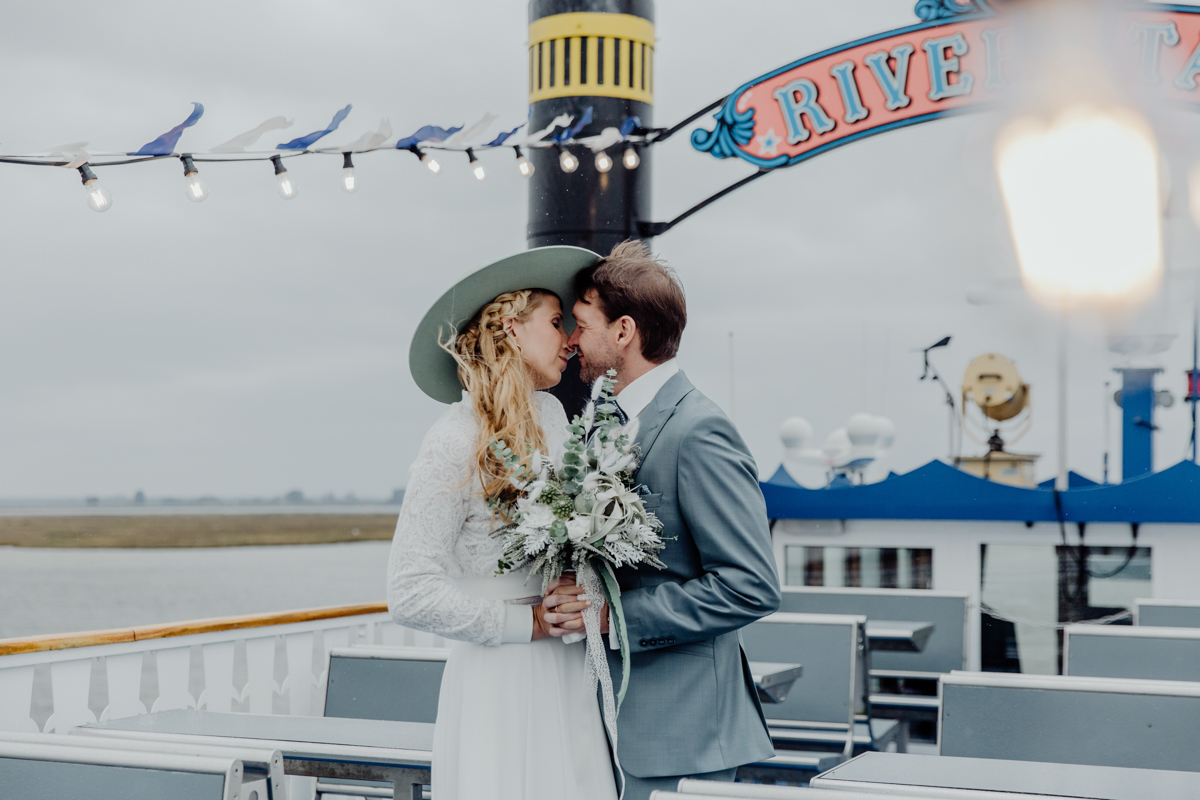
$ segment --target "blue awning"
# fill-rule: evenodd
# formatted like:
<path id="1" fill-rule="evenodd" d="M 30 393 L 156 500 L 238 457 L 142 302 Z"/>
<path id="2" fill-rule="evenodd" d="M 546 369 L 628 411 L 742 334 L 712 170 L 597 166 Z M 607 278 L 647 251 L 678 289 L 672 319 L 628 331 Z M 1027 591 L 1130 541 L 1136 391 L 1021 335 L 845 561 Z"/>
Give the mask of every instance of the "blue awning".
<path id="1" fill-rule="evenodd" d="M 905 519 L 1052 522 L 1059 520 L 1052 488 L 1021 488 L 989 481 L 964 472 L 937 460 L 911 471 L 874 484 L 813 489 L 801 488 L 782 468 L 761 485 L 770 518 L 801 519 Z M 1200 467 L 1191 462 L 1181 462 L 1166 470 L 1118 484 L 1073 486 L 1061 494 L 1063 520 L 1073 522 L 1200 523 Z"/>

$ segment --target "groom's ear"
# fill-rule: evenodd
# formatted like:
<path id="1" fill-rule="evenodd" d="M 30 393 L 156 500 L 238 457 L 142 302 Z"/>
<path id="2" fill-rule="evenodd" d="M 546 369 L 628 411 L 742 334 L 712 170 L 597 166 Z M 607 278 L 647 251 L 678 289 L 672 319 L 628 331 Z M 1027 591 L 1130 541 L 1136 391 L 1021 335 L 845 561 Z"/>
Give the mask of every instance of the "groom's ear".
<path id="1" fill-rule="evenodd" d="M 631 316 L 626 315 L 619 318 L 614 322 L 617 329 L 617 342 L 618 346 L 633 346 L 640 349 L 640 340 L 636 323 Z"/>

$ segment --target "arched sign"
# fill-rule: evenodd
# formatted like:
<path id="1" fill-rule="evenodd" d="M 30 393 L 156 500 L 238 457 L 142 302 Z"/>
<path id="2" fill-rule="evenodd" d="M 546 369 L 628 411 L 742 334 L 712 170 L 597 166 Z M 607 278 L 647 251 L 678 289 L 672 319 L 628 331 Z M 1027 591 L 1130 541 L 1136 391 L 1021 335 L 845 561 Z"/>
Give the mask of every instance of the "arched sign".
<path id="1" fill-rule="evenodd" d="M 733 92 L 714 115 L 717 125 L 711 130 L 697 129 L 690 135 L 694 148 L 720 158 L 739 157 L 764 170 L 793 165 L 833 148 L 872 135 L 958 113 L 980 109 L 997 99 L 1003 87 L 1011 47 L 1009 30 L 984 0 L 919 0 L 915 13 L 926 22 L 854 41 L 796 61 L 750 81 Z M 1146 4 L 1127 11 L 1128 36 L 1139 49 L 1144 78 L 1159 85 L 1170 100 L 1200 103 L 1200 7 Z"/>

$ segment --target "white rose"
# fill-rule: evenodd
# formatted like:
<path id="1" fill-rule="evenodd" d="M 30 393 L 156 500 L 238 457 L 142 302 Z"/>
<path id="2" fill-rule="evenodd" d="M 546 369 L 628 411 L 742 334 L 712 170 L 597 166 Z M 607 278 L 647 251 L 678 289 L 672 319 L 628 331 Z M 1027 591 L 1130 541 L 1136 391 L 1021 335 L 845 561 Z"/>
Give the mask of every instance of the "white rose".
<path id="1" fill-rule="evenodd" d="M 591 526 L 591 522 L 589 517 L 577 517 L 567 521 L 566 524 L 569 540 L 573 543 L 577 544 L 585 540 L 590 532 Z"/>
<path id="2" fill-rule="evenodd" d="M 522 527 L 531 528 L 541 528 L 548 527 L 553 523 L 556 518 L 552 509 L 545 505 L 538 503 L 534 503 L 524 510 L 524 516 L 522 520 Z"/>

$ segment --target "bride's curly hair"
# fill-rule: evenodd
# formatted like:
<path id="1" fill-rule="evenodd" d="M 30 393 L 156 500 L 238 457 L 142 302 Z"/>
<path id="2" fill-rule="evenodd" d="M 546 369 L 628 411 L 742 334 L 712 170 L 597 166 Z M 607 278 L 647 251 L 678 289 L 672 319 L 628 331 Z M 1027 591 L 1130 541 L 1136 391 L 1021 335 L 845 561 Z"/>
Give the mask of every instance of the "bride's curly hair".
<path id="1" fill-rule="evenodd" d="M 524 322 L 550 294 L 537 288 L 501 294 L 488 304 L 458 333 L 440 345 L 458 362 L 458 378 L 470 396 L 480 423 L 474 461 L 485 499 L 514 500 L 516 491 L 509 481 L 509 472 L 489 448 L 491 441 L 503 441 L 516 452 L 536 450 L 545 451 L 544 435 L 533 407 L 533 384 L 517 342 L 504 331 L 503 320 L 509 317 Z"/>

